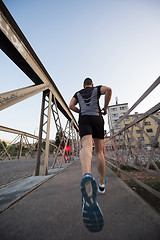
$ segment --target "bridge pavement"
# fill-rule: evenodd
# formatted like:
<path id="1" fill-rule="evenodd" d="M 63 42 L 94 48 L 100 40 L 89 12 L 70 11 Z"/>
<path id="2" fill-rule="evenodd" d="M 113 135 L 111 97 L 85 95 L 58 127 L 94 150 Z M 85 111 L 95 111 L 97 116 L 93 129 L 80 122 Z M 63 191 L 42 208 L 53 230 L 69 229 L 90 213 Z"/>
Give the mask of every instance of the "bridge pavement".
<path id="1" fill-rule="evenodd" d="M 83 224 L 81 217 L 81 194 L 80 189 L 81 171 L 79 161 L 76 161 L 75 163 L 49 180 L 0 215 L 0 239 L 3 240 L 13 239 L 20 240 L 39 240 L 43 239 L 48 240 L 61 240 L 65 239 L 84 240 L 122 240 L 158 240 L 160 235 L 160 217 L 158 213 L 144 201 L 124 183 L 108 168 L 106 169 L 107 179 L 106 194 L 102 196 L 98 194 L 98 200 L 104 215 L 105 224 L 103 230 L 98 233 L 89 233 Z M 97 179 L 97 172 L 95 166 L 95 159 L 93 159 L 93 173 Z"/>

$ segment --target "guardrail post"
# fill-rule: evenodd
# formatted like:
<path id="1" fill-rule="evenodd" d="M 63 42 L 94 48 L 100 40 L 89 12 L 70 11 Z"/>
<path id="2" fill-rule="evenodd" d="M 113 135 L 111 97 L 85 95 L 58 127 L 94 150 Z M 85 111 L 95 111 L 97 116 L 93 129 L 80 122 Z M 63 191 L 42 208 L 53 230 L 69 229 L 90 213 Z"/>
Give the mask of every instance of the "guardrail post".
<path id="1" fill-rule="evenodd" d="M 49 142 L 50 126 L 51 110 L 51 108 L 52 94 L 50 90 L 49 95 L 49 99 L 48 112 L 47 127 L 47 134 L 46 139 L 45 150 L 45 154 L 44 169 L 44 175 L 47 175 L 48 173 L 48 163 L 49 147 Z"/>
<path id="2" fill-rule="evenodd" d="M 45 95 L 46 95 L 44 91 L 43 94 L 42 98 L 41 113 L 40 120 L 39 135 L 38 145 L 37 152 L 37 159 L 36 163 L 35 176 L 38 176 L 39 175 L 40 167 L 41 150 L 42 138 L 43 123 L 44 115 L 44 111 L 45 99 Z"/>
<path id="3" fill-rule="evenodd" d="M 22 154 L 23 140 L 23 135 L 21 135 L 20 142 L 18 155 L 18 159 L 21 159 Z"/>

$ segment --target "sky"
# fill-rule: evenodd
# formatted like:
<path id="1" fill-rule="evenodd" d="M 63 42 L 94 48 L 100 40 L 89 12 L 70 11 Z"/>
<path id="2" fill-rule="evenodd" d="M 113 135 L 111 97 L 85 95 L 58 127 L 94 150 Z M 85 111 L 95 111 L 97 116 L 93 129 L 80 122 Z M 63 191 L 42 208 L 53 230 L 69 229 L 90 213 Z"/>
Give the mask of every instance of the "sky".
<path id="1" fill-rule="evenodd" d="M 129 109 L 160 75 L 160 0 L 44 0 L 30 0 L 26 1 L 18 0 L 3 0 L 3 1 L 48 72 L 68 105 L 73 94 L 83 87 L 83 82 L 86 77 L 92 78 L 95 85 L 104 85 L 112 88 L 113 93 L 110 105 L 114 105 L 116 96 L 118 99 L 118 103 L 128 103 Z M 0 125 L 28 132 L 37 135 L 39 125 L 41 102 L 41 93 L 0 112 Z M 28 86 L 33 85 L 33 83 L 0 49 L 0 93 L 6 92 Z M 142 113 L 148 110 L 160 101 L 160 85 L 133 111 Z M 0 139 L 7 139 L 11 136 L 0 131 Z M 105 115 L 105 127 L 108 131 L 107 117 Z M 51 138 L 55 138 L 55 131 L 51 131 Z M 101 107 L 103 107 L 103 97 L 101 100 Z M 79 116 L 74 114 L 77 121 Z"/>

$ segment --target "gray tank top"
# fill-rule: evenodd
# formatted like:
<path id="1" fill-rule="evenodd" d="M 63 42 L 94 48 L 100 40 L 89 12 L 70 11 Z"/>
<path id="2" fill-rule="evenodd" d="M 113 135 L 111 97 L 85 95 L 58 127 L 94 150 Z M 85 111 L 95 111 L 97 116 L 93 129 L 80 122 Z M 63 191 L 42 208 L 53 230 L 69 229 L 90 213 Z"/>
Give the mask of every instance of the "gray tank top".
<path id="1" fill-rule="evenodd" d="M 100 114 L 99 100 L 100 96 L 100 87 L 102 86 L 97 86 L 99 87 L 89 87 L 84 89 L 80 91 L 75 94 L 80 106 L 80 115 L 88 115 L 99 116 Z"/>

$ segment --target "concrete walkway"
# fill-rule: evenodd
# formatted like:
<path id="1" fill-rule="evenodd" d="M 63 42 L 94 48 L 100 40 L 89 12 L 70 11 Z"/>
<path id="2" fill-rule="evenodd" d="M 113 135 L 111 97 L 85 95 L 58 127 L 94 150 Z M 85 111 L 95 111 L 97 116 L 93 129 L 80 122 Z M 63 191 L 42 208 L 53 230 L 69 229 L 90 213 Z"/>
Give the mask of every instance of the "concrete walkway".
<path id="1" fill-rule="evenodd" d="M 89 233 L 83 224 L 81 217 L 81 194 L 80 190 L 81 172 L 79 160 L 77 162 L 55 176 L 33 191 L 21 200 L 0 215 L 0 239 L 10 240 L 14 239 L 19 240 L 51 240 L 72 240 L 95 240 L 145 240 L 159 240 L 160 234 L 160 215 L 134 192 L 114 174 L 111 170 L 107 168 L 107 181 L 106 194 L 102 196 L 98 195 L 98 200 L 104 215 L 105 227 L 100 233 Z M 95 168 L 95 159 L 93 159 L 93 174 L 97 179 L 97 172 Z"/>

